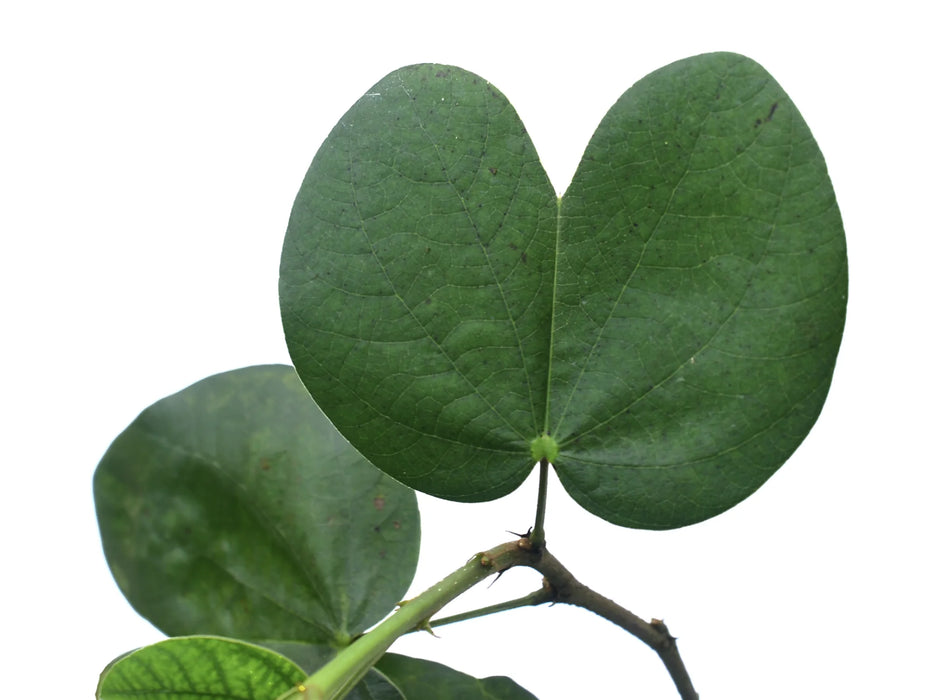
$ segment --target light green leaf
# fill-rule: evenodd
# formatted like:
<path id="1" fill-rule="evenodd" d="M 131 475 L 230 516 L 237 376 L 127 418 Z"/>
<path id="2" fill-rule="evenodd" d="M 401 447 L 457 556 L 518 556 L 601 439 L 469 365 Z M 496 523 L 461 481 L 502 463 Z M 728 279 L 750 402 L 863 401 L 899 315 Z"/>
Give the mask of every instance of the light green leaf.
<path id="1" fill-rule="evenodd" d="M 387 676 L 403 693 L 407 700 L 535 700 L 535 696 L 507 677 L 498 676 L 479 679 L 460 672 L 436 662 L 389 653 L 378 662 L 377 669 Z"/>
<path id="2" fill-rule="evenodd" d="M 623 95 L 596 130 L 567 194 L 558 201 L 517 115 L 497 90 L 476 76 L 453 67 L 421 65 L 400 69 L 373 87 L 339 122 L 314 159 L 296 200 L 283 249 L 280 292 L 285 337 L 301 379 L 347 438 L 379 467 L 417 489 L 455 500 L 484 500 L 510 492 L 527 476 L 535 458 L 548 457 L 569 493 L 585 508 L 614 523 L 647 528 L 673 528 L 714 516 L 751 494 L 788 458 L 815 422 L 828 389 L 844 323 L 847 283 L 844 232 L 822 156 L 795 105 L 762 67 L 736 54 L 706 54 L 672 64 L 646 77 Z"/>
<path id="3" fill-rule="evenodd" d="M 124 655 L 112 663 L 101 675 L 96 695 L 99 700 L 201 700 L 207 698 L 217 700 L 272 700 L 302 681 L 306 677 L 305 672 L 291 661 L 267 649 L 235 640 L 201 636 L 169 639 Z"/>
<path id="4" fill-rule="evenodd" d="M 420 537 L 418 509 L 413 492 L 375 469 L 344 441 L 313 403 L 291 367 L 263 365 L 212 376 L 147 408 L 111 445 L 95 473 L 94 492 L 104 551 L 117 583 L 135 609 L 169 635 L 212 634 L 256 640 L 291 640 L 342 644 L 386 615 L 406 592 L 415 569 Z"/>

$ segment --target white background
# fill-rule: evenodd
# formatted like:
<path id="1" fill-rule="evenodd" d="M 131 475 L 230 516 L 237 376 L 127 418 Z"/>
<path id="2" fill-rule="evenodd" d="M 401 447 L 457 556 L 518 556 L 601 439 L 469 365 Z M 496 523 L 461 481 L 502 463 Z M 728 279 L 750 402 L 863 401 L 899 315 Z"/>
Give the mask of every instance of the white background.
<path id="1" fill-rule="evenodd" d="M 567 500 L 553 479 L 547 531 L 552 550 L 581 580 L 645 617 L 666 619 L 699 691 L 706 700 L 810 698 L 930 698 L 930 550 L 929 269 L 930 59 L 923 21 L 903 2 L 844 4 L 780 2 L 598 3 L 436 2 L 330 3 L 106 2 L 6 3 L 0 13 L 0 276 L 2 312 L 3 479 L 2 696 L 92 698 L 99 671 L 113 656 L 162 637 L 130 609 L 115 586 L 100 552 L 91 494 L 91 474 L 108 444 L 146 405 L 207 375 L 245 365 L 288 360 L 279 323 L 276 290 L 279 251 L 292 199 L 318 146 L 344 111 L 385 73 L 414 62 L 449 62 L 478 73 L 503 91 L 523 118 L 557 190 L 564 191 L 588 138 L 609 106 L 634 80 L 674 60 L 714 49 L 741 52 L 764 64 L 796 102 L 824 151 L 846 225 L 851 269 L 849 316 L 834 381 L 823 415 L 801 449 L 757 494 L 717 519 L 675 532 L 639 532 L 608 526 Z M 557 607 L 515 612 L 404 641 L 404 650 L 438 659 L 477 675 L 509 674 L 544 700 L 581 697 L 673 700 L 677 695 L 653 652 L 588 612 Z M 532 524 L 534 483 L 489 506 L 449 505 L 423 498 L 424 559 L 413 588 L 420 590 L 485 548 Z M 481 587 L 465 605 L 487 604 L 529 591 L 538 584 L 533 572 L 511 572 L 491 588 Z"/>

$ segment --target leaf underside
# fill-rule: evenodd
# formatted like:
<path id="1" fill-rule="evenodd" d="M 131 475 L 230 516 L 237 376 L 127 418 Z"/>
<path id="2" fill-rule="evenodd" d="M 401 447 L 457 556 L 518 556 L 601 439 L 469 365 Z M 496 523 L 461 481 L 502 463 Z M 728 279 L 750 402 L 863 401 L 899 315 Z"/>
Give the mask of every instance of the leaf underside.
<path id="1" fill-rule="evenodd" d="M 281 260 L 280 296 L 286 340 L 300 378 L 335 425 L 375 465 L 414 488 L 448 499 L 470 501 L 494 499 L 515 489 L 532 469 L 531 444 L 546 434 L 556 443 L 555 471 L 572 497 L 590 511 L 613 523 L 642 528 L 677 528 L 716 515 L 750 495 L 790 456 L 815 422 L 828 390 L 844 323 L 847 283 L 844 232 L 822 155 L 794 104 L 766 71 L 746 57 L 718 52 L 686 59 L 651 73 L 625 93 L 597 127 L 565 196 L 557 198 L 520 120 L 501 92 L 477 76 L 451 66 L 415 65 L 393 72 L 365 94 L 330 133 L 313 161 L 293 207 Z"/>
<path id="2" fill-rule="evenodd" d="M 269 700 L 287 691 L 305 678 L 305 672 L 289 660 L 269 650 L 239 641 L 214 637 L 181 637 L 163 641 L 129 653 L 114 662 L 102 673 L 96 696 L 100 700 L 163 700 L 168 697 L 174 700 L 202 700 L 209 697 L 218 700 Z"/>

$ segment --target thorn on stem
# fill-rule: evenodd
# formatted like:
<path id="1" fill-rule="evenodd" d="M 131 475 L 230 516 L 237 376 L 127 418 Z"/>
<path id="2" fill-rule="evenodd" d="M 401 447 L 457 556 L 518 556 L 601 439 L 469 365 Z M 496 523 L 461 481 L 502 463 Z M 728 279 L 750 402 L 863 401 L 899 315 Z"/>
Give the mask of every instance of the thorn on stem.
<path id="1" fill-rule="evenodd" d="M 498 571 L 498 572 L 496 576 L 492 581 L 487 588 L 490 588 L 493 584 L 497 582 L 504 572 L 513 567 L 509 566 L 508 566 Z"/>

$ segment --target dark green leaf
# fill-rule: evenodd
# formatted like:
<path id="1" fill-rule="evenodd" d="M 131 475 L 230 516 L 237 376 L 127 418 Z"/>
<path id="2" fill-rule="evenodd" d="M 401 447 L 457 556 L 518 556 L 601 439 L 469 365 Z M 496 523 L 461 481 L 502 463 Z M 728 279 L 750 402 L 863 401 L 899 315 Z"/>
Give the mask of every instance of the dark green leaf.
<path id="1" fill-rule="evenodd" d="M 406 696 L 383 674 L 378 669 L 371 669 L 357 685 L 345 696 L 347 700 L 408 700 Z"/>
<path id="2" fill-rule="evenodd" d="M 507 677 L 500 676 L 478 679 L 435 662 L 389 653 L 378 662 L 377 668 L 389 678 L 403 693 L 407 700 L 534 700 L 535 696 Z"/>
<path id="3" fill-rule="evenodd" d="M 326 140 L 309 170 L 292 213 L 282 259 L 280 292 L 284 326 L 292 357 L 305 384 L 341 431 L 378 466 L 419 490 L 458 500 L 487 500 L 515 489 L 530 472 L 529 443 L 544 427 L 556 201 L 533 146 L 514 110 L 498 90 L 479 77 L 455 68 L 419 64 L 388 75 L 353 106 Z"/>
<path id="4" fill-rule="evenodd" d="M 219 700 L 272 700 L 302 681 L 306 676 L 305 672 L 289 660 L 267 649 L 238 641 L 213 637 L 182 637 L 163 641 L 120 657 L 102 673 L 96 696 L 100 700 L 201 700 L 208 698 Z"/>
<path id="5" fill-rule="evenodd" d="M 420 536 L 415 494 L 374 468 L 344 441 L 313 403 L 290 366 L 251 367 L 210 377 L 147 408 L 111 445 L 94 475 L 95 498 L 105 553 L 118 584 L 134 607 L 168 635 L 213 634 L 256 640 L 277 639 L 342 644 L 387 614 L 404 594 L 414 573 Z"/>
<path id="6" fill-rule="evenodd" d="M 844 233 L 823 159 L 802 117 L 778 84 L 755 62 L 730 54 L 713 54 L 675 63 L 641 80 L 611 109 L 595 133 L 562 204 L 549 403 L 549 427 L 560 448 L 557 472 L 568 492 L 585 507 L 610 521 L 640 527 L 675 527 L 716 515 L 755 491 L 793 452 L 816 420 L 828 390 L 844 322 L 847 287 Z"/>
<path id="7" fill-rule="evenodd" d="M 847 287 L 844 233 L 822 157 L 802 117 L 779 85 L 755 62 L 733 54 L 707 54 L 669 65 L 640 81 L 611 109 L 593 136 L 565 198 L 557 200 L 516 113 L 493 86 L 458 68 L 422 65 L 402 69 L 385 78 L 351 108 L 318 151 L 297 198 L 283 249 L 280 292 L 286 339 L 302 380 L 346 436 L 378 466 L 421 491 L 458 500 L 490 499 L 510 491 L 527 476 L 535 456 L 549 456 L 570 495 L 591 511 L 614 523 L 647 528 L 677 527 L 716 515 L 751 494 L 787 459 L 815 422 L 827 392 L 843 327 Z"/>

